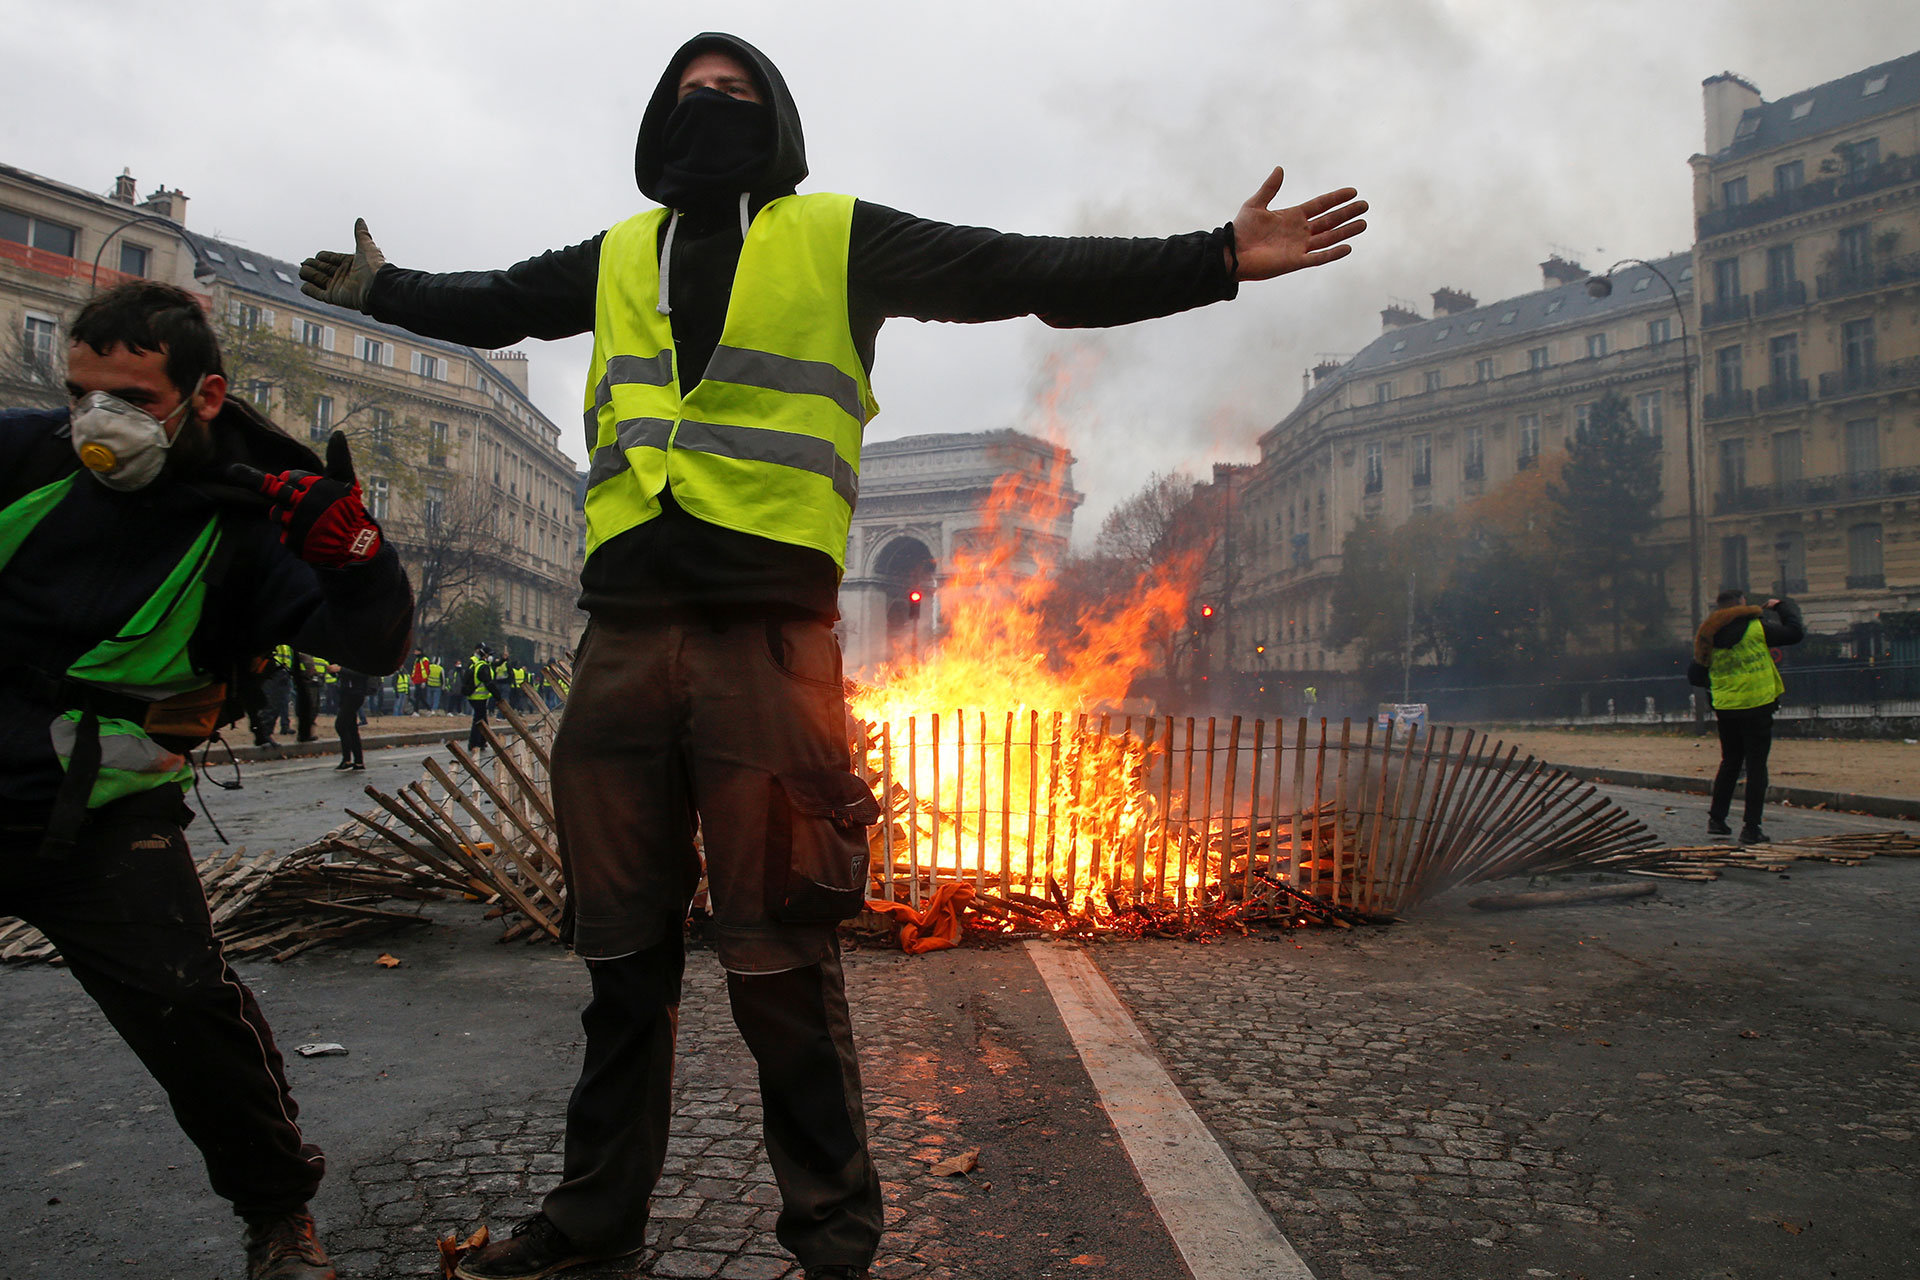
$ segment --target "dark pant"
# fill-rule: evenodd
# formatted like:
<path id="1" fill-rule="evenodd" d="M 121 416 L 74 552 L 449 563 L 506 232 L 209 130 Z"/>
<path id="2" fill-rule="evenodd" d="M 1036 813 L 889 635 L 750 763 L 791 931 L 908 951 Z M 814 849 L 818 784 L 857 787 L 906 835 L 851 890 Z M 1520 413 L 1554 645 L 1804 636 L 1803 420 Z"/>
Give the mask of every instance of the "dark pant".
<path id="1" fill-rule="evenodd" d="M 648 1202 L 664 1158 L 685 913 L 702 867 L 693 836 L 701 835 L 719 958 L 726 969 L 733 1017 L 758 1065 L 768 1155 L 783 1198 L 775 1234 L 805 1267 L 870 1266 L 883 1226 L 880 1188 L 867 1149 L 860 1083 L 837 945 L 831 925 L 783 925 L 767 915 L 766 888 L 775 859 L 786 870 L 770 805 L 786 801 L 772 779 L 793 770 L 848 767 L 848 742 L 837 647 L 825 623 L 652 624 L 622 629 L 596 622 L 584 646 L 554 747 L 553 786 L 569 889 L 569 926 L 575 947 L 591 966 L 594 996 L 584 1015 L 586 1060 L 569 1108 L 564 1181 L 546 1198 L 546 1214 L 584 1249 L 610 1253 L 642 1244 Z"/>
<path id="2" fill-rule="evenodd" d="M 469 751 L 478 750 L 485 744 L 483 729 L 488 715 L 490 699 L 469 698 L 468 702 L 473 716 L 467 746 Z"/>
<path id="3" fill-rule="evenodd" d="M 203 1154 L 213 1190 L 247 1215 L 289 1212 L 308 1203 L 321 1179 L 325 1164 L 318 1149 L 303 1144 L 280 1053 L 254 997 L 226 963 L 213 933 L 203 892 L 180 824 L 186 813 L 176 794 L 137 796 L 99 810 L 88 820 L 72 852 L 55 860 L 37 857 L 40 833 L 12 830 L 0 835 L 0 914 L 16 914 L 40 929 L 57 946 L 74 975 L 165 1092 L 183 1131 Z"/>
<path id="4" fill-rule="evenodd" d="M 340 707 L 335 723 L 336 731 L 339 739 L 343 763 L 363 763 L 362 739 L 359 730 L 359 717 L 362 706 L 362 695 L 342 694 L 340 698 Z"/>
<path id="5" fill-rule="evenodd" d="M 314 737 L 314 726 L 318 716 L 317 700 L 312 678 L 296 677 L 294 683 L 294 702 L 297 720 L 298 740 L 302 742 L 312 741 Z"/>
<path id="6" fill-rule="evenodd" d="M 1722 750 L 1722 759 L 1714 781 L 1709 816 L 1723 822 L 1730 810 L 1734 788 L 1744 765 L 1746 776 L 1743 825 L 1753 828 L 1760 826 L 1768 783 L 1768 768 L 1775 703 L 1749 709 L 1715 711 Z"/>
<path id="7" fill-rule="evenodd" d="M 866 1151 L 864 1117 L 841 966 L 838 955 L 820 963 L 776 974 L 727 974 L 732 1015 L 758 1066 L 767 1151 L 783 1199 L 775 1236 L 807 1266 L 870 1265 L 881 1233 L 881 1196 L 876 1173 Z M 582 1015 L 587 1053 L 568 1108 L 563 1181 L 544 1199 L 543 1212 L 578 1245 L 594 1253 L 620 1252 L 643 1245 L 651 1191 L 661 1176 L 669 1137 L 672 1067 L 685 951 L 679 938 L 614 960 L 589 960 L 593 999 Z"/>

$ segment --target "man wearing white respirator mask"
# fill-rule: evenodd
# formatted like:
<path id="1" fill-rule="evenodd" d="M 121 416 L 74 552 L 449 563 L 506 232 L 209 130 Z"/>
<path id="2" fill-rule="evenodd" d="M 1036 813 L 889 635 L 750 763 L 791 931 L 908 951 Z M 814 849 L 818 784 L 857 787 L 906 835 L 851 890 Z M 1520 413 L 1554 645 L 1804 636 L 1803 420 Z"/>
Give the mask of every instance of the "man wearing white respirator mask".
<path id="1" fill-rule="evenodd" d="M 184 833 L 193 772 L 186 753 L 243 710 L 230 694 L 251 659 L 284 642 L 380 674 L 394 670 L 406 653 L 413 603 L 404 571 L 360 502 L 345 438 L 335 433 L 326 464 L 243 402 L 228 399 L 217 342 L 193 294 L 142 280 L 99 294 L 71 322 L 67 386 L 72 410 L 0 412 L 0 648 L 9 658 L 0 669 L 0 910 L 38 926 L 167 1094 L 177 1119 L 204 1157 L 213 1188 L 244 1220 L 249 1280 L 326 1280 L 334 1276 L 306 1209 L 325 1168 L 319 1149 L 304 1142 L 273 1035 L 252 995 L 223 958 Z"/>

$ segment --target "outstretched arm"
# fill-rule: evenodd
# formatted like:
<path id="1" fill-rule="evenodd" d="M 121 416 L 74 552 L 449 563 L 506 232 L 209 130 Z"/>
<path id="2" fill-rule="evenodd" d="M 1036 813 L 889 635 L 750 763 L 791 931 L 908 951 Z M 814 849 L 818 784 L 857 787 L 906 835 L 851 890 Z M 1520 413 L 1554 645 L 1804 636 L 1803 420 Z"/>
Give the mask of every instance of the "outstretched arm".
<path id="1" fill-rule="evenodd" d="M 504 271 L 436 273 L 406 270 L 389 264 L 361 219 L 354 226 L 355 249 L 350 252 L 322 250 L 307 259 L 301 266 L 302 291 L 318 300 L 361 312 L 419 334 L 486 348 L 507 347 L 525 338 L 555 339 L 589 331 L 593 327 L 600 237 L 520 262 Z"/>
<path id="2" fill-rule="evenodd" d="M 1368 224 L 1361 217 L 1370 207 L 1351 187 L 1325 193 L 1302 204 L 1276 210 L 1269 207 L 1284 181 L 1283 169 L 1276 167 L 1257 191 L 1241 206 L 1233 221 L 1234 242 L 1230 264 L 1239 280 L 1261 280 L 1339 260 L 1353 250 L 1348 241 L 1365 230 Z"/>

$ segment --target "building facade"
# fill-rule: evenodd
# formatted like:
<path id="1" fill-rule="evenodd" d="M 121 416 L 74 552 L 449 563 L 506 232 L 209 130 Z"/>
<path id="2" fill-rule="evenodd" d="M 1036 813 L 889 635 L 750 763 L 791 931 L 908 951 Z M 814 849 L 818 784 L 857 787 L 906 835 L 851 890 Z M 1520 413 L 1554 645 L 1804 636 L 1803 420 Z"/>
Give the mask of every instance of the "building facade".
<path id="1" fill-rule="evenodd" d="M 1360 521 L 1376 519 L 1393 528 L 1421 513 L 1457 507 L 1498 489 L 1560 450 L 1598 399 L 1611 390 L 1629 402 L 1640 428 L 1659 442 L 1663 505 L 1649 550 L 1666 576 L 1671 614 L 1686 615 L 1688 562 L 1684 312 L 1691 307 L 1692 261 L 1684 254 L 1619 268 L 1608 297 L 1593 297 L 1581 266 L 1554 256 L 1542 265 L 1545 289 L 1486 305 L 1453 288 L 1434 291 L 1431 318 L 1399 303 L 1382 311 L 1383 333 L 1350 359 L 1318 365 L 1301 404 L 1260 438 L 1260 459 L 1235 486 L 1230 519 L 1234 590 L 1215 664 L 1241 673 L 1349 670 L 1356 660 L 1329 640 L 1343 541 Z"/>
<path id="2" fill-rule="evenodd" d="M 1815 632 L 1860 637 L 1881 613 L 1920 609 L 1920 57 L 1919 52 L 1770 102 L 1750 83 L 1728 74 L 1705 81 L 1705 148 L 1692 158 L 1703 363 L 1702 423 L 1710 492 L 1709 569 L 1716 584 L 1798 597 Z"/>
<path id="3" fill-rule="evenodd" d="M 297 264 L 186 230 L 186 196 L 163 188 L 138 201 L 133 178 L 124 173 L 105 196 L 6 166 L 0 168 L 0 386 L 5 406 L 64 404 L 65 324 L 96 288 L 142 277 L 179 284 L 203 300 L 221 335 L 233 394 L 247 397 L 288 431 L 323 446 L 335 428 L 349 434 L 366 501 L 406 563 L 421 603 L 417 624 L 428 632 L 463 602 L 491 600 L 501 611 L 502 641 L 522 659 L 547 660 L 575 648 L 586 618 L 575 607 L 584 528 L 576 466 L 559 448 L 559 429 L 529 399 L 525 356 L 434 341 L 310 299 L 299 291 Z"/>

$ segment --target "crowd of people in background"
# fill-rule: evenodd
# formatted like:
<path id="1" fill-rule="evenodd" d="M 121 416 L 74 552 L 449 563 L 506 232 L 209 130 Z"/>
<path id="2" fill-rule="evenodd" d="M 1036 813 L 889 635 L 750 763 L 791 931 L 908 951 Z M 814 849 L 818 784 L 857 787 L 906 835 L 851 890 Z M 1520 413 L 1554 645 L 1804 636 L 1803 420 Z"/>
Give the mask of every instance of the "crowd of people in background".
<path id="1" fill-rule="evenodd" d="M 249 718 L 255 746 L 276 745 L 275 734 L 294 735 L 299 743 L 315 740 L 315 724 L 321 716 L 333 717 L 343 747 L 342 770 L 358 767 L 358 729 L 374 717 L 471 713 L 475 726 L 469 745 L 484 746 L 478 727 L 503 704 L 523 713 L 559 706 L 562 690 L 551 673 L 539 664 L 497 655 L 493 647 L 481 642 L 465 657 L 434 655 L 415 649 L 411 662 L 389 676 L 373 677 L 283 645 L 274 651 L 261 672 Z"/>

